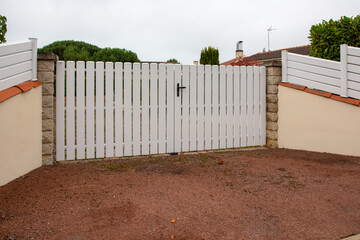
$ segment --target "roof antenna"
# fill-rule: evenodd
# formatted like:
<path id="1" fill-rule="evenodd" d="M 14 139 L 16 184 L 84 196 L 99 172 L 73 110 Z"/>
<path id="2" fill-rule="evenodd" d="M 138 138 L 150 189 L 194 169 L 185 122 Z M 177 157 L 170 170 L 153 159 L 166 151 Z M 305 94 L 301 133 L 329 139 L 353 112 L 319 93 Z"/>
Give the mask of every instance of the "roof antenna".
<path id="1" fill-rule="evenodd" d="M 273 29 L 271 25 L 268 30 L 267 28 L 268 34 L 268 51 L 270 51 L 270 31 L 276 30 L 277 29 Z"/>

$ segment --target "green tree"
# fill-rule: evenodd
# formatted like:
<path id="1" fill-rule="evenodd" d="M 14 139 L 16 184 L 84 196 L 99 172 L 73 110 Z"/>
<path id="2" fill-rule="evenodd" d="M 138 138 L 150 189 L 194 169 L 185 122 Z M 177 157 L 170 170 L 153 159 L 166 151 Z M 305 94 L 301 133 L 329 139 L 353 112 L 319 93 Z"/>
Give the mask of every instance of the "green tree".
<path id="1" fill-rule="evenodd" d="M 169 63 L 179 63 L 178 60 L 177 60 L 173 58 L 166 61 Z"/>
<path id="2" fill-rule="evenodd" d="M 328 21 L 323 20 L 321 24 L 314 25 L 311 27 L 309 37 L 311 44 L 310 51 L 310 55 L 316 57 L 333 60 L 340 61 L 340 44 L 348 44 L 349 46 L 360 47 L 360 14 L 354 18 L 343 16 L 340 20 L 335 20 L 331 19 Z"/>
<path id="3" fill-rule="evenodd" d="M 7 23 L 7 18 L 4 16 L 0 15 L 0 43 L 4 43 L 6 42 L 5 35 L 7 31 L 7 26 L 6 21 Z"/>
<path id="4" fill-rule="evenodd" d="M 210 46 L 201 50 L 200 64 L 207 65 L 219 65 L 219 53 L 218 49 Z"/>
<path id="5" fill-rule="evenodd" d="M 80 41 L 75 41 L 71 40 L 69 41 L 57 41 L 50 44 L 38 50 L 40 52 L 52 52 L 58 56 L 60 60 L 70 61 L 68 60 L 77 61 L 101 61 L 108 62 L 106 61 L 117 62 L 139 62 L 139 60 L 136 53 L 125 49 L 115 48 L 104 48 L 102 49 L 94 45 Z"/>
<path id="6" fill-rule="evenodd" d="M 81 51 L 85 52 L 85 50 L 88 52 L 89 56 L 89 60 L 91 60 L 91 57 L 102 48 L 96 46 L 85 42 L 79 41 L 70 40 L 66 40 L 64 41 L 56 41 L 39 49 L 38 48 L 38 52 L 52 52 L 58 56 L 60 60 L 73 60 L 75 61 L 76 59 L 71 59 L 69 54 L 72 53 L 74 57 L 75 56 L 74 52 L 80 53 Z M 65 51 L 67 55 L 67 59 L 64 58 L 64 55 Z M 85 59 L 77 59 L 78 60 L 84 60 L 85 62 Z"/>

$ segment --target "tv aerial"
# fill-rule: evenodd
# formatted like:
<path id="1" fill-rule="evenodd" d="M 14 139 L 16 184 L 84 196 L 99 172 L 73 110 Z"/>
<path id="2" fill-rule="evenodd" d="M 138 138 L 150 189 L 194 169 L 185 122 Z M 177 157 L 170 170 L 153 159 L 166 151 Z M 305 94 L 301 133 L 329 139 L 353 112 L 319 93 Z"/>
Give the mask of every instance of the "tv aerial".
<path id="1" fill-rule="evenodd" d="M 267 28 L 268 34 L 268 51 L 270 51 L 270 32 L 277 29 L 272 28 L 272 26 L 270 26 L 268 30 Z"/>

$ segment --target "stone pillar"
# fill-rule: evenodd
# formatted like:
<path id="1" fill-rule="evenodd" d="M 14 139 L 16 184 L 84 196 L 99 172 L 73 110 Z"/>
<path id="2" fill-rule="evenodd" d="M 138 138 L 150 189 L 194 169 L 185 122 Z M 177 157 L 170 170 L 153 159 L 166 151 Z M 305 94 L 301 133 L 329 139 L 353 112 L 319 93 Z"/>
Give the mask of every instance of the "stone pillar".
<path id="1" fill-rule="evenodd" d="M 54 82 L 55 64 L 58 58 L 55 54 L 51 53 L 38 53 L 38 63 L 37 68 L 38 72 L 37 74 L 38 80 L 42 82 L 42 165 L 49 165 L 53 164 L 54 154 L 54 123 L 55 119 L 54 108 Z"/>
<path id="2" fill-rule="evenodd" d="M 282 70 L 280 61 L 269 61 L 271 62 L 266 62 L 260 65 L 266 67 L 266 100 L 267 104 L 266 117 L 266 133 L 267 139 L 266 146 L 272 148 L 277 148 L 278 146 L 278 89 L 278 85 L 281 81 L 282 77 Z"/>

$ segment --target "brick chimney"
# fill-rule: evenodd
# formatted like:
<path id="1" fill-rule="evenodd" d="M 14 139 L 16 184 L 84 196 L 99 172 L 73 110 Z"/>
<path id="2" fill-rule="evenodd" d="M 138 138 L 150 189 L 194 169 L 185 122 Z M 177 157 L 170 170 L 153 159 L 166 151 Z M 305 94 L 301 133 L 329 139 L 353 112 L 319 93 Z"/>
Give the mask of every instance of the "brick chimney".
<path id="1" fill-rule="evenodd" d="M 244 56 L 243 51 L 243 41 L 238 41 L 236 45 L 236 58 L 240 58 L 242 60 Z"/>

